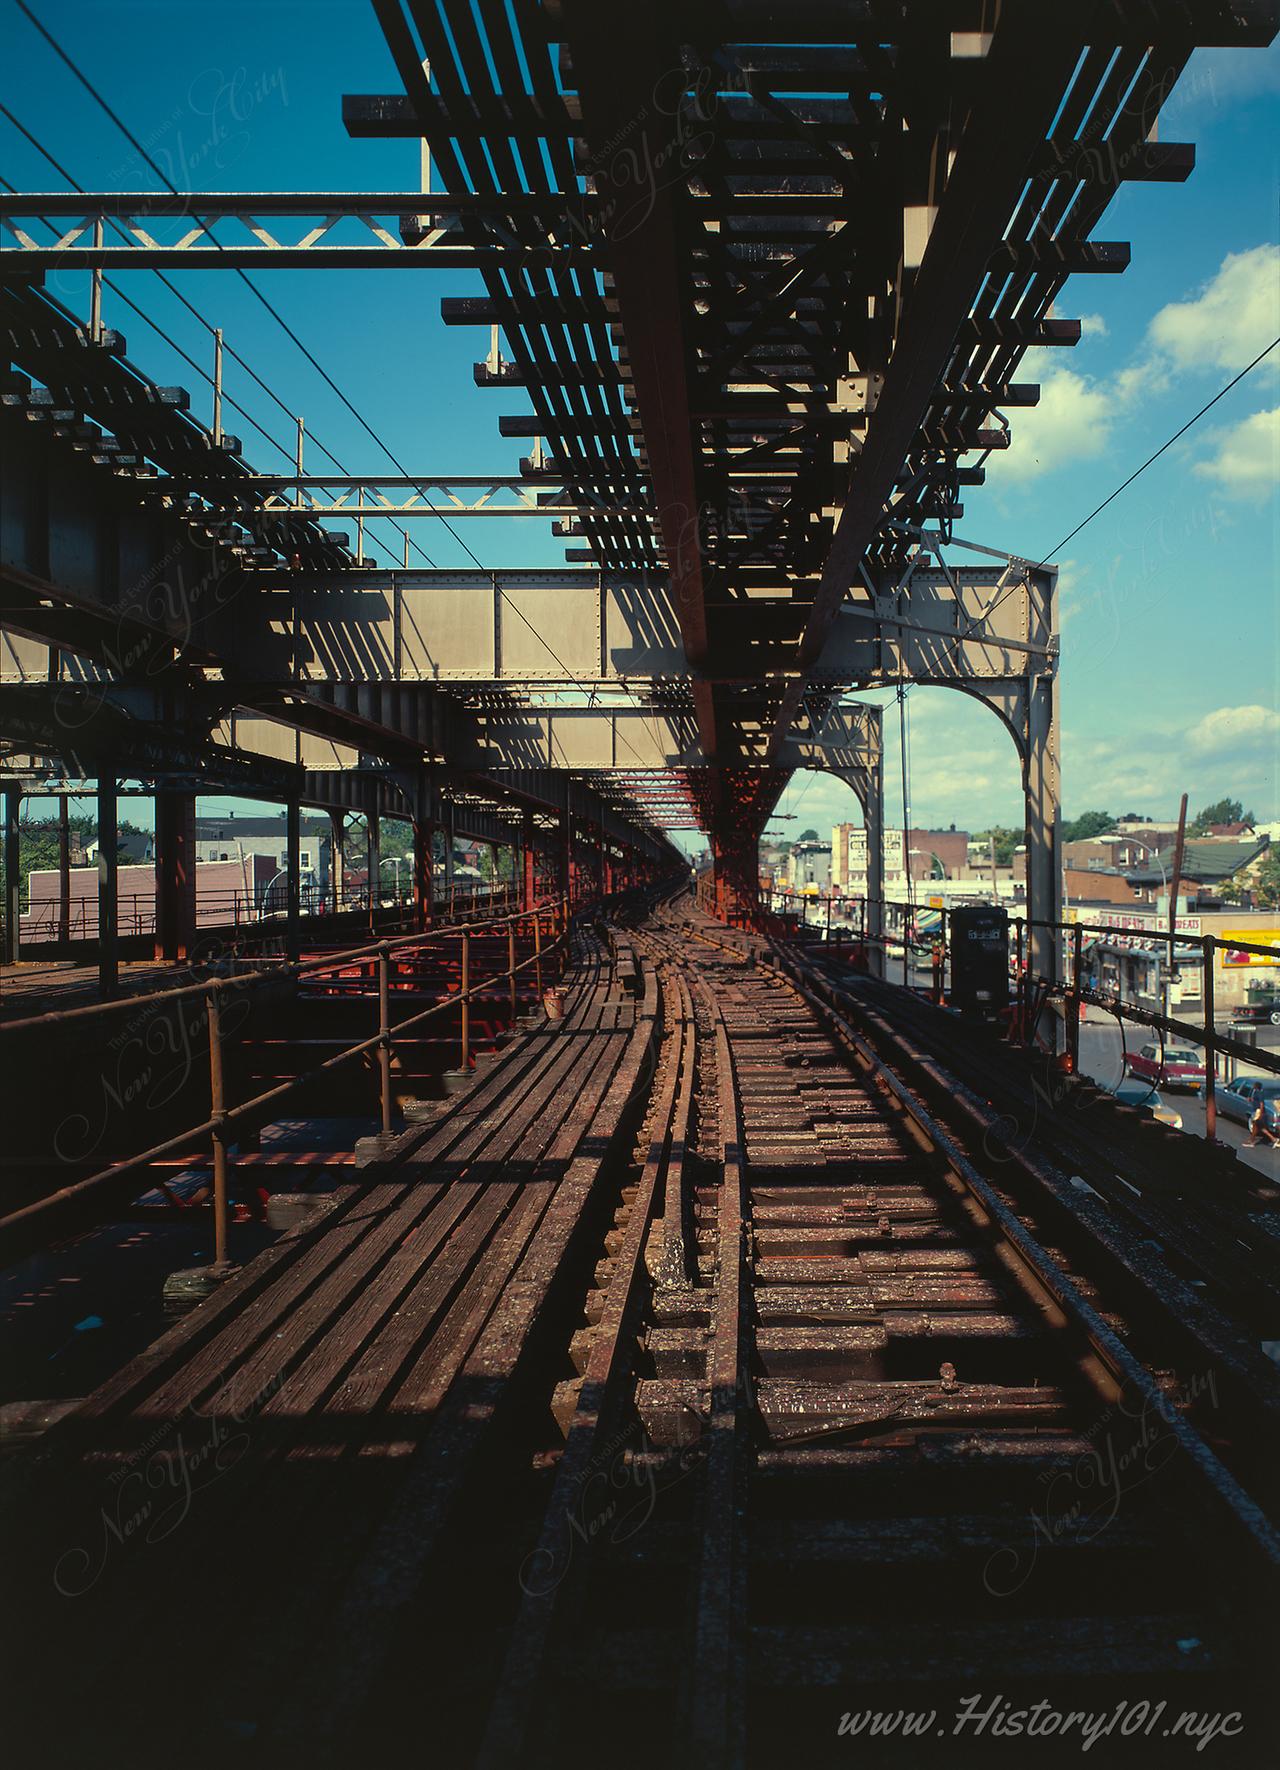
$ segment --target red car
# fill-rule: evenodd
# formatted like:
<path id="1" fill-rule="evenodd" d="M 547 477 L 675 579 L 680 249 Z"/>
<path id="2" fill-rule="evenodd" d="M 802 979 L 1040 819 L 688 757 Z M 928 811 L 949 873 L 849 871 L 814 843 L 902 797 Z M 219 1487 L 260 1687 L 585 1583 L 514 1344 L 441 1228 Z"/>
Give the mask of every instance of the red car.
<path id="1" fill-rule="evenodd" d="M 1125 1052 L 1124 1063 L 1128 1072 L 1167 1089 L 1183 1088 L 1196 1093 L 1204 1086 L 1206 1075 L 1202 1056 L 1195 1048 L 1165 1045 L 1162 1062 L 1160 1044 L 1151 1043 L 1141 1047 L 1138 1052 Z"/>

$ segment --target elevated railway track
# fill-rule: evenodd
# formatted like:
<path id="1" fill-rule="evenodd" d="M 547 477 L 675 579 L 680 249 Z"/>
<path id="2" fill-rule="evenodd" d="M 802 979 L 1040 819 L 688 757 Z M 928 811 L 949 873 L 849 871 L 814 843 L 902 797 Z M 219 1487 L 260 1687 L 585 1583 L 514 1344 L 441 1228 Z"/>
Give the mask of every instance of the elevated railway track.
<path id="1" fill-rule="evenodd" d="M 4 1467 L 18 1600 L 19 1730 L 67 1751 L 127 1749 L 133 1762 L 387 1762 L 411 1747 L 439 1765 L 825 1762 L 847 1757 L 846 1715 L 936 1710 L 939 1745 L 880 1738 L 870 1762 L 990 1763 L 991 1738 L 950 1731 L 969 1696 L 1111 1715 L 1140 1700 L 1159 1717 L 1236 1713 L 1237 1735 L 1216 1740 L 1221 1761 L 1264 1762 L 1266 1721 L 1256 1697 L 1280 1565 L 1273 1515 L 1276 1367 L 1258 1351 L 1256 1321 L 1206 1278 L 1177 1276 L 1201 1311 L 1184 1318 L 1159 1277 L 1165 1248 L 1125 1265 L 1126 1223 L 1105 1234 L 982 1148 L 981 1131 L 938 1113 L 901 1050 L 888 1062 L 885 1003 L 863 1004 L 871 1035 L 824 995 L 812 956 L 710 922 L 684 897 L 635 921 L 576 924 L 564 1020 L 522 1031 L 482 1073 L 337 1189 L 324 1217 L 284 1238 Z M 159 1613 L 173 1617 L 178 1647 L 138 1701 L 136 1655 Z M 1168 1762 L 1158 1732 L 1098 1740 L 1096 1763 Z"/>

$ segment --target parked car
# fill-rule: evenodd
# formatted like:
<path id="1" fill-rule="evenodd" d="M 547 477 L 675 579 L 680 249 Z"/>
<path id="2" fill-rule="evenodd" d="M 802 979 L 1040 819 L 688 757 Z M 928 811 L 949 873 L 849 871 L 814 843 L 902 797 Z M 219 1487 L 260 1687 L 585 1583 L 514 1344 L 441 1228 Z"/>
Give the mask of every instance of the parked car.
<path id="1" fill-rule="evenodd" d="M 1205 1084 L 1206 1074 L 1201 1054 L 1194 1048 L 1166 1045 L 1162 1053 L 1158 1042 L 1143 1045 L 1137 1052 L 1126 1052 L 1124 1059 L 1126 1069 L 1131 1075 L 1170 1089 L 1182 1088 L 1199 1093 Z"/>
<path id="2" fill-rule="evenodd" d="M 1280 995 L 1267 986 L 1261 989 L 1249 987 L 1246 1001 L 1235 1009 L 1235 1017 L 1241 1021 L 1255 1024 L 1268 1023 L 1280 1027 Z"/>
<path id="3" fill-rule="evenodd" d="M 1265 1079 L 1255 1076 L 1239 1078 L 1231 1083 L 1216 1082 L 1214 1092 L 1217 1112 L 1246 1126 L 1252 1114 L 1252 1094 L 1255 1086 L 1261 1087 L 1266 1114 L 1266 1123 L 1273 1132 L 1280 1129 L 1280 1080 Z"/>
<path id="4" fill-rule="evenodd" d="M 1146 1111 L 1159 1122 L 1179 1130 L 1184 1126 L 1181 1115 L 1174 1109 L 1166 1104 L 1154 1086 L 1144 1080 L 1136 1078 L 1124 1078 L 1114 1090 L 1114 1097 L 1120 1102 Z"/>

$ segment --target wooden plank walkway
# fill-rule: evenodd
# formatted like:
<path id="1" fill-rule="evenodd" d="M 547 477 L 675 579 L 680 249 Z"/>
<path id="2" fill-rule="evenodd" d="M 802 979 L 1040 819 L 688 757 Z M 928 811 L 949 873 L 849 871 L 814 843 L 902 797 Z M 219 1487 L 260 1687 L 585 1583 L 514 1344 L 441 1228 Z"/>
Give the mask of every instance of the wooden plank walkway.
<path id="1" fill-rule="evenodd" d="M 0 1499 L 8 1542 L 11 1689 L 30 1697 L 12 1706 L 7 1725 L 37 1751 L 52 1702 L 66 1759 L 93 1750 L 112 1760 L 127 1745 L 131 1762 L 199 1763 L 238 1738 L 314 1739 L 359 1711 L 396 1639 L 397 1624 L 516 1389 L 543 1307 L 643 1083 L 655 1025 L 655 988 L 638 1003 L 622 993 L 606 953 L 594 945 L 580 952 L 564 1023 L 520 1037 L 432 1122 L 408 1131 L 382 1161 L 336 1191 L 322 1218 L 268 1250 L 62 1421 L 34 1451 L 8 1459 Z"/>

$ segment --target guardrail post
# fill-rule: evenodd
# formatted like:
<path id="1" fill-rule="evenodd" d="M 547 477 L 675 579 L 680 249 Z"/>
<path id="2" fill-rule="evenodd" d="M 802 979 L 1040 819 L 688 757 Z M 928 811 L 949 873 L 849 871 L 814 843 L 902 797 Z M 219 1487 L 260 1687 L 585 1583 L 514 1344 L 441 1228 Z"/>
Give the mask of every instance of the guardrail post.
<path id="1" fill-rule="evenodd" d="M 1083 930 L 1082 924 L 1077 923 L 1073 930 L 1072 982 L 1070 997 L 1070 1023 L 1067 1033 L 1070 1073 L 1076 1076 L 1079 1072 L 1079 1033 Z"/>
<path id="2" fill-rule="evenodd" d="M 1016 1021 L 1019 1041 L 1025 1043 L 1027 1039 L 1027 1031 L 1025 1025 L 1026 999 L 1024 968 L 1024 918 L 1018 915 L 1015 919 L 1016 1005 Z"/>
<path id="3" fill-rule="evenodd" d="M 461 936 L 461 1067 L 465 1072 L 470 1066 L 470 935 L 464 930 Z"/>
<path id="4" fill-rule="evenodd" d="M 213 1163 L 214 1270 L 224 1270 L 229 1264 L 228 1231 L 228 1158 L 226 1131 L 226 1111 L 221 1038 L 220 995 L 217 985 L 211 985 L 208 994 L 208 1022 Z"/>
<path id="5" fill-rule="evenodd" d="M 379 1049 L 381 1128 L 383 1135 L 390 1135 L 392 1128 L 392 1100 L 391 1077 L 392 1051 L 389 1002 L 389 944 L 384 941 L 380 946 L 377 958 L 378 971 Z"/>
<path id="6" fill-rule="evenodd" d="M 509 920 L 508 925 L 508 954 L 510 981 L 510 1025 L 514 1028 L 516 1018 L 517 992 L 515 931 L 514 920 Z"/>
<path id="7" fill-rule="evenodd" d="M 1202 987 L 1204 1008 L 1205 1094 L 1205 1138 L 1211 1142 L 1216 1141 L 1216 1037 L 1213 962 L 1216 943 L 1214 936 L 1206 935 L 1202 937 L 1203 965 Z"/>
<path id="8" fill-rule="evenodd" d="M 543 996 L 542 953 L 541 942 L 541 917 L 540 910 L 535 910 L 533 917 L 533 930 L 535 965 L 535 976 L 537 1003 L 541 1004 Z"/>

